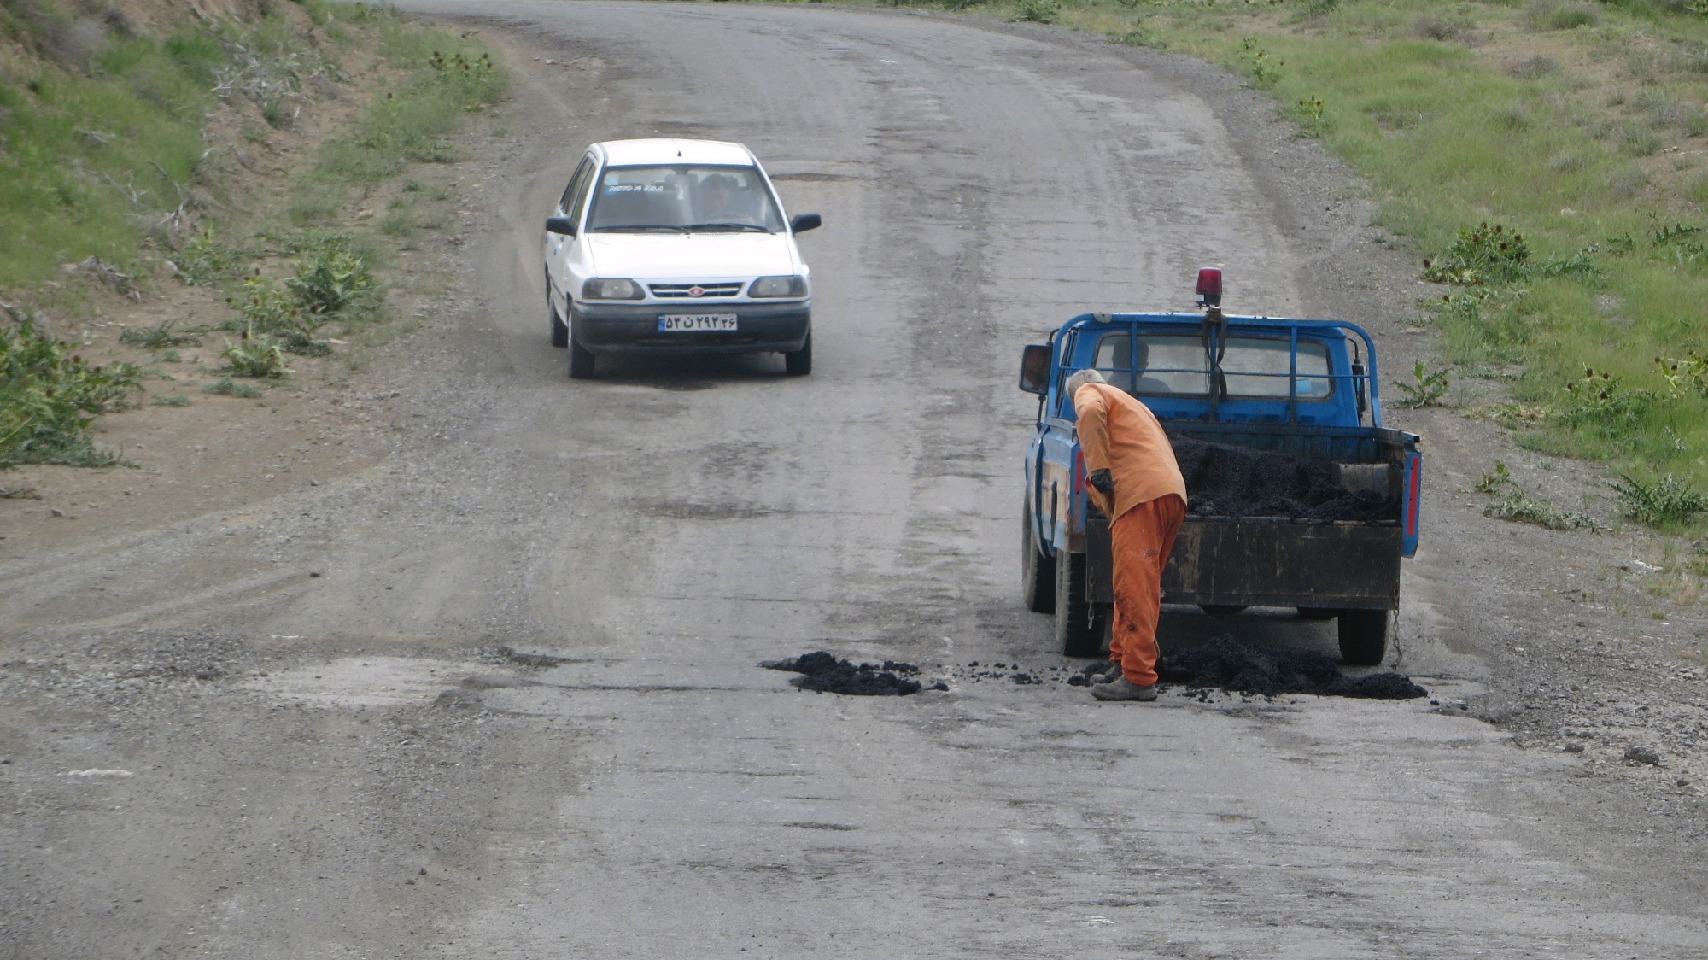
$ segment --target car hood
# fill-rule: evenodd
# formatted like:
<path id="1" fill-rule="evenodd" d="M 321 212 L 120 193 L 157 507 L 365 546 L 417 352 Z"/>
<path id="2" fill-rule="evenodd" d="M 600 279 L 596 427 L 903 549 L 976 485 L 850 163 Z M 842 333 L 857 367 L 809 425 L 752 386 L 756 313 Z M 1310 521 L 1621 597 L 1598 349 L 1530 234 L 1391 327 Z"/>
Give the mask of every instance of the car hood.
<path id="1" fill-rule="evenodd" d="M 786 233 L 614 234 L 585 234 L 585 247 L 595 276 L 697 281 L 806 273 L 792 236 Z"/>

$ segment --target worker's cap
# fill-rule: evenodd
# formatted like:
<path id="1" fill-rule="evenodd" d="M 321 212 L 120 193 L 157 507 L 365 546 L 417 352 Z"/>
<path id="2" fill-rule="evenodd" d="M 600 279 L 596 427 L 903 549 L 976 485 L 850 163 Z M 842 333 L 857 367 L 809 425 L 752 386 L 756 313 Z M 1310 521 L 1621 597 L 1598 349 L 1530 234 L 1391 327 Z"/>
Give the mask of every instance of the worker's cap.
<path id="1" fill-rule="evenodd" d="M 1082 386 L 1089 383 L 1108 383 L 1101 373 L 1094 369 L 1087 368 L 1078 371 L 1071 375 L 1065 383 L 1065 389 L 1070 397 Z"/>

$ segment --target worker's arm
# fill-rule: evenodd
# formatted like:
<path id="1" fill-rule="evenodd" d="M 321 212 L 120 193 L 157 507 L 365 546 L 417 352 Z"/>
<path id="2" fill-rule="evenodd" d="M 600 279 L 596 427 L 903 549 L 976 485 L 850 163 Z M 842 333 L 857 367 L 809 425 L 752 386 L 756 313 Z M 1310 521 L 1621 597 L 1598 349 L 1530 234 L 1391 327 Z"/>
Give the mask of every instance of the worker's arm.
<path id="1" fill-rule="evenodd" d="M 1078 437 L 1088 478 L 1101 472 L 1101 477 L 1109 477 L 1108 437 L 1106 420 L 1107 416 L 1107 403 L 1105 397 L 1093 385 L 1087 384 L 1075 392 L 1074 399 Z M 1109 490 L 1100 489 L 1104 484 L 1092 482 L 1090 492 L 1093 502 L 1107 515 L 1112 508 L 1112 485 Z"/>
<path id="2" fill-rule="evenodd" d="M 1077 418 L 1077 433 L 1087 472 L 1109 468 L 1107 420 L 1107 401 L 1091 383 L 1079 388 L 1074 397 L 1074 407 Z"/>

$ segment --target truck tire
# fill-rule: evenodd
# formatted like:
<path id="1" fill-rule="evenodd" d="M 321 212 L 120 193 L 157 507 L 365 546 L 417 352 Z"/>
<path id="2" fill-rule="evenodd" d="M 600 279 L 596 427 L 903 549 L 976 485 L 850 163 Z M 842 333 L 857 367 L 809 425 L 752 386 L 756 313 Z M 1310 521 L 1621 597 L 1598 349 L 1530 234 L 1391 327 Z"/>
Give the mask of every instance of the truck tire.
<path id="1" fill-rule="evenodd" d="M 812 367 L 812 350 L 811 335 L 810 330 L 801 350 L 784 353 L 786 375 L 793 377 L 805 376 L 810 374 Z"/>
<path id="2" fill-rule="evenodd" d="M 552 301 L 548 289 L 547 300 L 548 317 L 550 325 L 550 342 L 553 347 L 562 348 L 569 345 L 569 329 L 561 317 Z"/>
<path id="3" fill-rule="evenodd" d="M 1042 555 L 1033 533 L 1033 520 L 1028 506 L 1022 510 L 1022 578 L 1023 596 L 1028 610 L 1037 613 L 1050 613 L 1054 611 L 1055 599 L 1055 558 Z"/>
<path id="4" fill-rule="evenodd" d="M 1390 619 L 1389 612 L 1385 610 L 1354 609 L 1341 611 L 1338 620 L 1338 639 L 1343 662 L 1353 666 L 1376 666 L 1381 664 L 1385 656 Z"/>
<path id="5" fill-rule="evenodd" d="M 1102 654 L 1103 622 L 1096 608 L 1086 597 L 1086 554 L 1058 551 L 1054 561 L 1055 573 L 1054 604 L 1056 641 L 1065 656 L 1081 658 L 1095 658 Z"/>

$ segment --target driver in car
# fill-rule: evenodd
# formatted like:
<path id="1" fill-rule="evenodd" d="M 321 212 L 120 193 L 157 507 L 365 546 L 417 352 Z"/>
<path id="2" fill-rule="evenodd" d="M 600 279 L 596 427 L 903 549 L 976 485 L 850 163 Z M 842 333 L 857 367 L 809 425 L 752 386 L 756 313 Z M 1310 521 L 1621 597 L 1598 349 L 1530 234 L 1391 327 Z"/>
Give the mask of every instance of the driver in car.
<path id="1" fill-rule="evenodd" d="M 735 223 L 760 226 L 759 218 L 754 214 L 751 203 L 744 193 L 738 190 L 735 179 L 727 174 L 712 174 L 704 179 L 701 184 L 706 208 L 706 221 L 716 223 Z"/>

